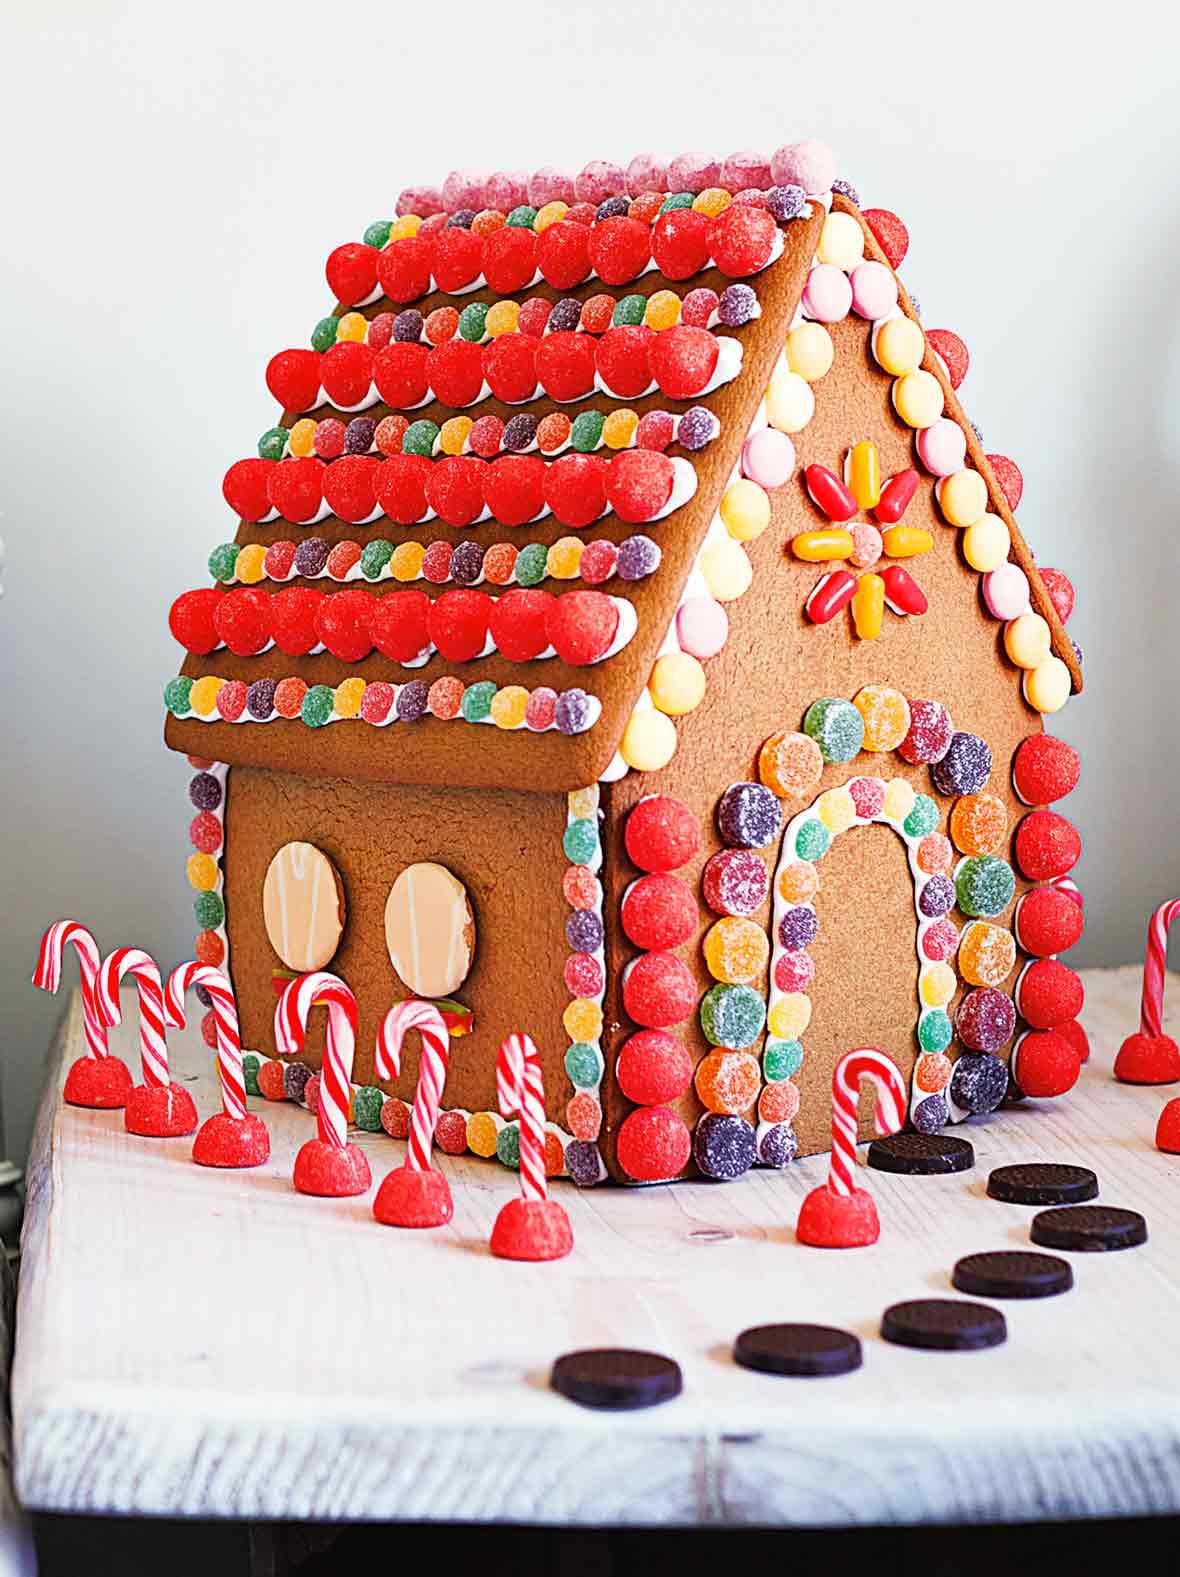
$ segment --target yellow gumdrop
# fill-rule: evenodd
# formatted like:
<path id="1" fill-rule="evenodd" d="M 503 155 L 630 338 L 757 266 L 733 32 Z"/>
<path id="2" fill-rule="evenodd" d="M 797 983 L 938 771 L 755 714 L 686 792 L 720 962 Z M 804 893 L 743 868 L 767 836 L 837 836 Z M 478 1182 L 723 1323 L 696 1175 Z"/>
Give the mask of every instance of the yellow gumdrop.
<path id="1" fill-rule="evenodd" d="M 405 215 L 395 220 L 390 228 L 388 240 L 390 242 L 415 236 L 422 223 L 422 218 L 417 215 Z"/>
<path id="2" fill-rule="evenodd" d="M 784 866 L 779 874 L 777 884 L 779 895 L 788 903 L 795 905 L 808 904 L 820 889 L 820 879 L 818 869 L 813 863 L 806 861 L 794 861 Z"/>
<path id="3" fill-rule="evenodd" d="M 464 416 L 455 416 L 444 422 L 439 433 L 439 445 L 442 453 L 451 456 L 461 455 L 473 425 L 472 419 Z"/>
<path id="4" fill-rule="evenodd" d="M 722 983 L 749 984 L 759 979 L 765 970 L 769 959 L 769 942 L 763 929 L 750 919 L 728 916 L 715 922 L 705 936 L 703 950 L 707 966 L 714 979 Z"/>
<path id="5" fill-rule="evenodd" d="M 726 539 L 710 543 L 701 554 L 699 568 L 711 595 L 719 602 L 733 601 L 741 597 L 748 589 L 752 581 L 753 573 L 749 558 L 736 540 Z"/>
<path id="6" fill-rule="evenodd" d="M 243 584 L 256 584 L 264 578 L 266 549 L 260 544 L 249 544 L 240 550 L 235 561 L 235 574 L 238 581 Z"/>
<path id="7" fill-rule="evenodd" d="M 587 787 L 570 792 L 567 798 L 568 811 L 574 819 L 587 819 L 597 812 L 600 802 L 600 791 L 598 785 L 594 784 Z"/>
<path id="8" fill-rule="evenodd" d="M 546 569 L 549 576 L 556 579 L 569 580 L 577 577 L 584 545 L 583 540 L 568 535 L 553 543 L 548 550 L 546 560 Z"/>
<path id="9" fill-rule="evenodd" d="M 215 711 L 217 695 L 224 681 L 218 676 L 205 676 L 195 681 L 191 687 L 189 700 L 190 710 L 200 716 L 209 716 Z"/>
<path id="10" fill-rule="evenodd" d="M 483 1158 L 489 1158 L 495 1155 L 497 1139 L 499 1131 L 499 1121 L 495 1115 L 486 1111 L 471 1114 L 468 1118 L 466 1128 L 466 1137 L 468 1149 L 474 1154 Z"/>
<path id="11" fill-rule="evenodd" d="M 602 432 L 602 439 L 605 447 L 614 450 L 628 449 L 634 440 L 639 418 L 636 412 L 627 408 L 611 411 L 604 421 Z"/>
<path id="12" fill-rule="evenodd" d="M 218 864 L 210 855 L 203 853 L 195 853 L 187 860 L 186 873 L 191 886 L 198 891 L 212 891 L 216 887 L 219 876 Z"/>
<path id="13" fill-rule="evenodd" d="M 930 552 L 933 547 L 933 535 L 921 528 L 897 525 L 886 529 L 882 534 L 882 543 L 886 555 L 895 559 L 915 557 Z"/>
<path id="14" fill-rule="evenodd" d="M 665 289 L 654 292 L 647 300 L 644 318 L 645 324 L 653 330 L 658 331 L 672 327 L 679 321 L 681 310 L 681 298 L 673 291 Z"/>
<path id="15" fill-rule="evenodd" d="M 624 731 L 619 751 L 625 763 L 635 771 L 656 771 L 666 765 L 675 753 L 677 741 L 675 726 L 667 715 L 653 708 L 645 708 L 632 714 Z"/>
<path id="16" fill-rule="evenodd" d="M 974 921 L 962 932 L 958 950 L 958 967 L 963 979 L 970 985 L 999 987 L 1005 982 L 1016 963 L 1016 945 L 1012 933 L 1005 928 L 981 921 Z"/>
<path id="17" fill-rule="evenodd" d="M 704 698 L 706 687 L 705 672 L 700 662 L 688 653 L 677 651 L 666 653 L 655 661 L 649 681 L 648 688 L 656 708 L 665 714 L 682 715 L 695 709 Z"/>
<path id="18" fill-rule="evenodd" d="M 359 715 L 361 704 L 366 686 L 364 680 L 359 677 L 351 677 L 341 682 L 336 688 L 334 694 L 334 710 L 340 718 L 352 718 Z"/>
<path id="19" fill-rule="evenodd" d="M 489 337 L 493 339 L 516 331 L 520 312 L 519 304 L 511 300 L 500 300 L 490 307 L 485 320 L 485 331 Z"/>
<path id="20" fill-rule="evenodd" d="M 942 387 L 934 375 L 923 368 L 907 372 L 896 379 L 892 392 L 893 404 L 898 415 L 911 428 L 923 430 L 932 426 L 942 415 L 944 407 L 944 396 Z"/>
<path id="21" fill-rule="evenodd" d="M 399 581 L 413 581 L 420 577 L 425 551 L 424 547 L 420 542 L 409 541 L 400 544 L 395 548 L 390 561 L 390 567 L 393 578 Z"/>
<path id="22" fill-rule="evenodd" d="M 946 963 L 941 961 L 926 965 L 921 970 L 919 980 L 919 996 L 924 1005 L 930 1007 L 943 1007 L 950 1002 L 956 990 L 957 982 L 954 970 Z"/>
<path id="23" fill-rule="evenodd" d="M 537 212 L 534 221 L 533 228 L 536 233 L 540 233 L 559 220 L 563 218 L 568 211 L 568 205 L 560 200 L 555 200 L 543 205 Z"/>
<path id="24" fill-rule="evenodd" d="M 730 536 L 740 541 L 756 540 L 769 525 L 771 513 L 769 496 L 759 484 L 747 478 L 737 478 L 730 484 L 721 500 L 720 515 Z"/>
<path id="25" fill-rule="evenodd" d="M 853 446 L 848 456 L 847 477 L 848 486 L 861 510 L 876 508 L 880 500 L 882 486 L 878 449 L 872 441 L 862 440 Z"/>
<path id="26" fill-rule="evenodd" d="M 804 322 L 791 330 L 786 339 L 786 354 L 789 370 L 804 379 L 810 384 L 823 377 L 831 368 L 834 357 L 834 347 L 829 331 L 819 322 Z"/>
<path id="27" fill-rule="evenodd" d="M 791 539 L 790 547 L 794 556 L 805 562 L 826 562 L 848 559 L 854 551 L 855 542 L 851 533 L 843 527 L 830 527 L 823 529 L 800 533 Z"/>
<path id="28" fill-rule="evenodd" d="M 778 369 L 772 379 L 766 398 L 766 414 L 770 425 L 789 435 L 802 431 L 811 420 L 815 407 L 814 396 L 808 382 L 796 372 Z"/>
<path id="29" fill-rule="evenodd" d="M 982 518 L 972 525 L 964 532 L 962 544 L 964 556 L 969 564 L 980 573 L 988 573 L 1007 561 L 1011 544 L 1009 528 L 1001 517 L 991 513 L 985 513 Z"/>
<path id="30" fill-rule="evenodd" d="M 707 188 L 695 197 L 692 204 L 694 210 L 703 213 L 709 217 L 715 217 L 731 204 L 732 198 L 728 190 L 721 188 Z"/>
<path id="31" fill-rule="evenodd" d="M 288 448 L 291 455 L 298 457 L 307 457 L 313 453 L 315 428 L 316 423 L 309 418 L 302 418 L 293 424 L 288 435 Z"/>
<path id="32" fill-rule="evenodd" d="M 849 829 L 856 819 L 856 808 L 850 792 L 846 787 L 841 786 L 827 791 L 817 798 L 814 808 L 824 826 L 835 836 Z"/>
<path id="33" fill-rule="evenodd" d="M 529 691 L 522 686 L 514 685 L 499 689 L 491 700 L 490 715 L 493 722 L 497 727 L 507 730 L 516 728 L 524 722 L 526 706 L 529 698 Z"/>
<path id="34" fill-rule="evenodd" d="M 829 214 L 823 225 L 817 249 L 817 257 L 820 262 L 830 264 L 846 272 L 851 270 L 863 259 L 864 247 L 864 237 L 860 224 L 849 214 L 837 211 Z"/>
<path id="35" fill-rule="evenodd" d="M 864 723 L 863 749 L 875 752 L 893 751 L 903 742 L 909 732 L 911 717 L 908 700 L 899 690 L 883 686 L 864 686 L 853 698 L 853 704 L 860 713 Z"/>
<path id="36" fill-rule="evenodd" d="M 1025 698 L 1032 707 L 1043 714 L 1051 714 L 1060 710 L 1069 699 L 1072 688 L 1071 676 L 1065 663 L 1053 655 L 1024 674 L 1023 687 Z"/>
<path id="37" fill-rule="evenodd" d="M 777 1038 L 786 1040 L 797 1039 L 803 1034 L 811 1020 L 812 1006 L 809 996 L 800 992 L 792 992 L 783 996 L 770 1010 L 767 1022 L 769 1031 Z"/>
<path id="38" fill-rule="evenodd" d="M 1051 653 L 1051 633 L 1048 623 L 1041 615 L 1030 612 L 1021 615 L 1007 624 L 1004 634 L 1005 649 L 1010 660 L 1019 667 L 1031 670 L 1035 669 L 1049 658 Z"/>
<path id="39" fill-rule="evenodd" d="M 337 342 L 364 342 L 368 328 L 368 323 L 362 312 L 351 311 L 342 315 L 338 322 L 336 334 Z"/>
<path id="40" fill-rule="evenodd" d="M 876 639 L 882 628 L 885 600 L 885 584 L 882 578 L 876 574 L 863 573 L 859 577 L 851 605 L 853 621 L 857 635 L 862 639 Z"/>
<path id="41" fill-rule="evenodd" d="M 603 1017 L 601 1008 L 589 998 L 577 998 L 568 1003 L 564 1011 L 562 1021 L 564 1029 L 571 1040 L 578 1041 L 594 1041 L 602 1031 Z"/>
<path id="42" fill-rule="evenodd" d="M 970 527 L 983 517 L 987 507 L 988 497 L 987 487 L 980 473 L 972 469 L 963 468 L 942 479 L 937 489 L 938 501 L 943 515 L 949 524 L 962 528 Z"/>
<path id="43" fill-rule="evenodd" d="M 914 788 L 908 780 L 903 778 L 897 778 L 887 782 L 883 815 L 890 820 L 903 821 L 913 807 L 916 796 Z"/>
<path id="44" fill-rule="evenodd" d="M 873 339 L 873 351 L 875 358 L 884 371 L 896 377 L 912 372 L 920 367 L 924 351 L 924 337 L 920 328 L 911 318 L 900 315 L 885 321 L 875 333 Z"/>

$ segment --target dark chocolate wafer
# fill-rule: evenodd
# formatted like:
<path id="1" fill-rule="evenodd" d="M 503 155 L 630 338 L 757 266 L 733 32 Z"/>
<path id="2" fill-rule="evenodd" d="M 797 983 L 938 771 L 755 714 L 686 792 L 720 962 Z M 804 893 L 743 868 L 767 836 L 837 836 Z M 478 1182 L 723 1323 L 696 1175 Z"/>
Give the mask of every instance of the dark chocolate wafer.
<path id="1" fill-rule="evenodd" d="M 1004 1202 L 1035 1205 L 1058 1205 L 1075 1204 L 1096 1198 L 1099 1192 L 1097 1175 L 1089 1168 L 1061 1163 L 1026 1163 L 995 1168 L 990 1174 L 987 1187 L 989 1196 Z"/>
<path id="2" fill-rule="evenodd" d="M 854 1334 L 836 1328 L 813 1324 L 783 1323 L 749 1328 L 739 1335 L 734 1346 L 734 1359 L 740 1366 L 766 1373 L 796 1376 L 827 1376 L 848 1373 L 860 1367 L 863 1361 L 861 1343 Z"/>
<path id="3" fill-rule="evenodd" d="M 957 1290 L 977 1296 L 1003 1298 L 1041 1298 L 1065 1292 L 1073 1286 L 1073 1274 L 1069 1263 L 1055 1256 L 1020 1250 L 983 1252 L 966 1256 L 957 1262 L 952 1272 L 952 1283 Z"/>
<path id="4" fill-rule="evenodd" d="M 975 1165 L 974 1147 L 965 1139 L 943 1132 L 934 1133 L 902 1132 L 873 1140 L 868 1147 L 867 1162 L 870 1167 L 890 1173 L 909 1175 L 943 1175 L 968 1171 Z"/>
<path id="5" fill-rule="evenodd" d="M 624 1349 L 587 1349 L 564 1354 L 555 1361 L 550 1378 L 551 1387 L 569 1399 L 587 1407 L 603 1410 L 633 1410 L 653 1406 L 678 1396 L 682 1389 L 682 1375 L 679 1365 L 667 1357 L 649 1351 Z"/>
<path id="6" fill-rule="evenodd" d="M 929 1350 L 958 1351 L 980 1350 L 998 1345 L 1006 1339 L 1007 1331 L 1004 1315 L 1000 1311 L 979 1303 L 947 1299 L 920 1299 L 896 1304 L 886 1309 L 881 1322 L 881 1336 L 887 1341 L 900 1345 Z"/>
<path id="7" fill-rule="evenodd" d="M 1042 1211 L 1033 1218 L 1030 1228 L 1031 1240 L 1048 1248 L 1081 1252 L 1108 1252 L 1137 1246 L 1147 1242 L 1148 1233 L 1146 1219 L 1136 1211 L 1101 1205 L 1088 1205 Z"/>

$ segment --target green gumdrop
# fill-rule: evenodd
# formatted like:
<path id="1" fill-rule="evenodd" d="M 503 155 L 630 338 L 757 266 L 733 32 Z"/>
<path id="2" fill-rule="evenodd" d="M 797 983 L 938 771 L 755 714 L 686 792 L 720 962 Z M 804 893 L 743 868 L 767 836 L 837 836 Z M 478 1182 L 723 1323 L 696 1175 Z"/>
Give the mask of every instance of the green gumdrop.
<path id="1" fill-rule="evenodd" d="M 388 242 L 392 224 L 391 220 L 378 220 L 367 226 L 362 237 L 364 243 L 378 249 L 383 249 Z"/>
<path id="2" fill-rule="evenodd" d="M 289 436 L 289 430 L 281 426 L 277 426 L 269 429 L 261 435 L 258 444 L 258 453 L 260 457 L 277 460 L 283 458 Z"/>
<path id="3" fill-rule="evenodd" d="M 927 795 L 919 794 L 903 823 L 903 829 L 907 836 L 914 838 L 922 837 L 935 830 L 939 823 L 940 813 L 937 803 Z"/>
<path id="4" fill-rule="evenodd" d="M 467 687 L 461 702 L 461 712 L 464 719 L 470 722 L 479 722 L 490 715 L 492 701 L 496 692 L 496 684 L 491 681 L 480 681 Z"/>
<path id="5" fill-rule="evenodd" d="M 334 316 L 329 316 L 320 320 L 313 330 L 311 337 L 312 348 L 322 353 L 326 351 L 335 345 L 339 319 Z"/>
<path id="6" fill-rule="evenodd" d="M 529 228 L 533 227 L 537 213 L 536 209 L 528 205 L 520 205 L 509 212 L 506 222 L 508 225 Z"/>
<path id="7" fill-rule="evenodd" d="M 243 1075 L 245 1088 L 248 1095 L 261 1095 L 258 1083 L 258 1074 L 262 1060 L 254 1053 L 248 1052 L 243 1054 Z"/>
<path id="8" fill-rule="evenodd" d="M 769 1081 L 781 1081 L 792 1077 L 801 1068 L 804 1054 L 802 1044 L 797 1040 L 768 1042 L 765 1048 L 763 1058 L 763 1069 L 765 1078 Z"/>
<path id="9" fill-rule="evenodd" d="M 857 708 L 843 698 L 827 697 L 812 703 L 804 717 L 803 728 L 818 744 L 824 761 L 828 763 L 844 763 L 853 759 L 862 748 L 864 739 L 864 721 Z"/>
<path id="10" fill-rule="evenodd" d="M 373 581 L 379 579 L 383 571 L 392 558 L 394 548 L 392 543 L 384 539 L 375 539 L 366 545 L 362 552 L 360 562 L 362 573 L 366 579 Z"/>
<path id="11" fill-rule="evenodd" d="M 1014 896 L 1015 880 L 1012 869 L 1007 862 L 993 855 L 972 856 L 962 862 L 955 877 L 955 884 L 958 906 L 963 913 L 974 918 L 994 918 L 1004 911 Z"/>
<path id="12" fill-rule="evenodd" d="M 209 891 L 199 892 L 194 902 L 194 913 L 198 926 L 203 930 L 215 930 L 224 922 L 225 911 L 223 900 L 217 893 Z"/>
<path id="13" fill-rule="evenodd" d="M 459 316 L 458 329 L 459 336 L 465 340 L 476 343 L 480 342 L 484 337 L 488 306 L 483 303 L 470 303 L 462 309 Z"/>
<path id="14" fill-rule="evenodd" d="M 643 294 L 630 294 L 621 298 L 615 305 L 612 315 L 612 325 L 642 325 L 646 313 L 647 299 Z"/>
<path id="15" fill-rule="evenodd" d="M 506 1124 L 498 1134 L 496 1144 L 496 1155 L 501 1164 L 515 1170 L 519 1170 L 520 1160 L 520 1139 L 518 1123 Z"/>
<path id="16" fill-rule="evenodd" d="M 603 1070 L 603 1060 L 597 1048 L 588 1042 L 574 1042 L 569 1047 L 565 1055 L 564 1064 L 567 1075 L 574 1086 L 580 1089 L 595 1089 L 601 1081 Z"/>
<path id="17" fill-rule="evenodd" d="M 600 442 L 605 420 L 601 412 L 594 410 L 580 412 L 572 424 L 570 438 L 571 446 L 579 452 L 588 453 L 596 450 Z"/>
<path id="18" fill-rule="evenodd" d="M 831 836 L 827 828 L 817 819 L 809 819 L 801 823 L 796 834 L 795 850 L 797 858 L 807 861 L 814 861 L 827 852 L 831 841 Z"/>
<path id="19" fill-rule="evenodd" d="M 531 587 L 545 579 L 547 571 L 547 548 L 542 543 L 530 543 L 523 548 L 518 555 L 515 564 L 515 577 L 518 584 L 524 587 Z"/>
<path id="20" fill-rule="evenodd" d="M 942 1052 L 950 1045 L 953 1032 L 950 1018 L 943 1009 L 933 1009 L 923 1014 L 919 1021 L 917 1032 L 920 1045 L 924 1052 L 937 1053 Z"/>
<path id="21" fill-rule="evenodd" d="M 747 985 L 719 984 L 711 988 L 702 1000 L 699 1011 L 702 1030 L 712 1045 L 737 1050 L 750 1046 L 761 1032 L 765 1023 L 766 1010 L 762 997 Z"/>
<path id="22" fill-rule="evenodd" d="M 353 1101 L 353 1119 L 356 1126 L 364 1131 L 375 1132 L 381 1131 L 381 1112 L 385 1097 L 380 1089 L 375 1087 L 361 1087 L 354 1092 Z"/>
<path id="23" fill-rule="evenodd" d="M 597 853 L 599 837 L 596 821 L 587 818 L 573 820 L 567 825 L 563 838 L 563 851 L 572 864 L 581 865 L 588 865 Z"/>
<path id="24" fill-rule="evenodd" d="M 182 718 L 190 713 L 190 695 L 193 682 L 189 677 L 177 676 L 165 685 L 163 694 L 166 707 L 172 714 Z"/>
<path id="25" fill-rule="evenodd" d="M 404 434 L 402 448 L 404 454 L 417 454 L 430 458 L 433 454 L 434 446 L 440 430 L 437 424 L 427 419 L 421 419 L 411 423 Z"/>
<path id="26" fill-rule="evenodd" d="M 324 685 L 315 685 L 308 690 L 303 699 L 301 706 L 301 718 L 308 727 L 320 727 L 326 725 L 334 712 L 334 693 L 331 687 Z"/>
<path id="27" fill-rule="evenodd" d="M 210 554 L 208 560 L 208 568 L 211 575 L 219 581 L 228 582 L 235 578 L 236 561 L 240 549 L 236 543 L 230 542 L 217 546 Z"/>
<path id="28" fill-rule="evenodd" d="M 691 193 L 670 194 L 665 198 L 658 211 L 659 215 L 675 209 L 691 208 L 694 199 Z"/>

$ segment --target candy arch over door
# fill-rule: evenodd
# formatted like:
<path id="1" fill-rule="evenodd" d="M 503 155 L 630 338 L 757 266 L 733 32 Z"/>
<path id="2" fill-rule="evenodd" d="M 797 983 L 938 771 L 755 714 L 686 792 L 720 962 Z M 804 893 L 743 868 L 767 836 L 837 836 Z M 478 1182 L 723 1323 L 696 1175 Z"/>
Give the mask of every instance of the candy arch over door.
<path id="1" fill-rule="evenodd" d="M 475 921 L 469 894 L 463 883 L 445 866 L 432 862 L 419 862 L 402 869 L 392 886 L 385 907 L 385 939 L 390 958 L 398 977 L 412 995 L 427 1000 L 446 999 L 461 987 L 472 967 L 475 951 Z"/>

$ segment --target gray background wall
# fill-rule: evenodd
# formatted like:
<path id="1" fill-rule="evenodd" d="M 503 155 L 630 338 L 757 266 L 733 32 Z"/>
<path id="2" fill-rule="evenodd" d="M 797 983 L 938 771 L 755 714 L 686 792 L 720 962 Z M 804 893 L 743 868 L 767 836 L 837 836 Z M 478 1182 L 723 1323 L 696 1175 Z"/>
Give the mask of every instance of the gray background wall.
<path id="1" fill-rule="evenodd" d="M 201 6 L 41 2 L 5 8 L 3 398 L 5 594 L 0 610 L 4 876 L 0 909 L 0 998 L 8 1153 L 23 1155 L 55 1004 L 26 984 L 41 927 L 62 914 L 85 919 L 105 946 L 139 940 L 167 963 L 186 955 L 192 935 L 185 860 L 186 768 L 162 749 L 160 686 L 177 665 L 165 611 L 179 589 L 202 582 L 207 551 L 230 532 L 219 479 L 275 417 L 261 377 L 270 353 L 305 338 L 329 303 L 321 269 L 328 250 L 391 209 L 397 189 L 461 166 L 533 167 L 657 149 L 767 147 L 810 134 L 830 140 L 867 204 L 895 208 L 912 232 L 904 274 L 929 324 L 961 332 L 976 358 L 963 394 L 990 447 L 1015 456 L 1027 478 L 1021 524 L 1042 561 L 1068 569 L 1081 593 L 1072 631 L 1087 651 L 1088 691 L 1053 726 L 1082 750 L 1087 772 L 1069 808 L 1089 839 L 1079 876 L 1089 902 L 1080 962 L 1117 962 L 1140 954 L 1146 909 L 1180 887 L 1173 804 L 1180 759 L 1174 724 L 1180 366 L 1176 318 L 1180 124 L 1173 70 L 1180 38 L 1175 10 L 1125 0 L 1115 13 L 1089 6 L 792 3 L 591 0 L 581 7 L 284 5 L 208 0 Z"/>

